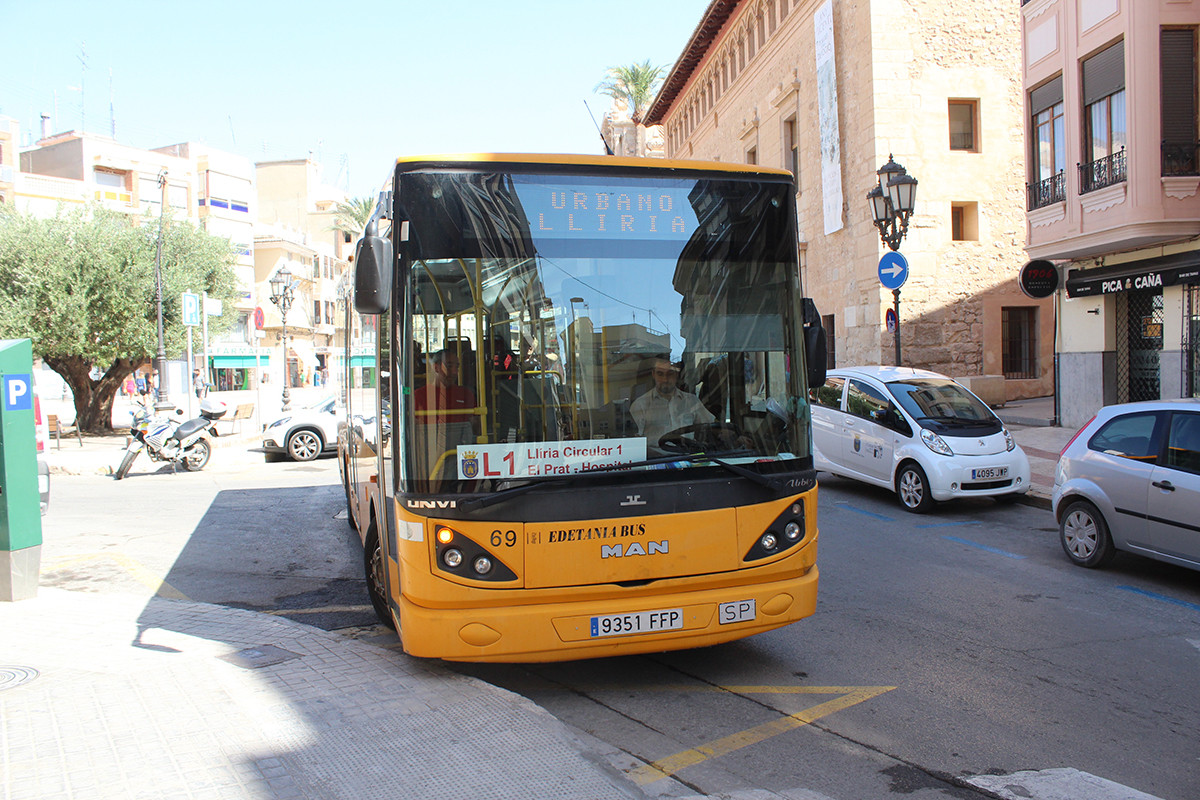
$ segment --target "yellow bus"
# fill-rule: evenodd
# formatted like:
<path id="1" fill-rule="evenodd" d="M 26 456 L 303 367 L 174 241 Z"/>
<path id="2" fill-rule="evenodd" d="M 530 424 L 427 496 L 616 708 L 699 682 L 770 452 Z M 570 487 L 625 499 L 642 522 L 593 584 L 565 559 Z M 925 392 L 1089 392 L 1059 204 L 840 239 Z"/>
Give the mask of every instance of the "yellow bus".
<path id="1" fill-rule="evenodd" d="M 740 165 L 605 157 L 495 154 L 399 158 L 359 243 L 344 294 L 346 422 L 339 435 L 339 459 L 351 524 L 362 538 L 368 591 L 381 620 L 396 629 L 408 654 L 458 661 L 552 661 L 697 647 L 775 629 L 813 614 L 816 598 L 817 497 L 807 388 L 824 382 L 824 339 L 814 307 L 801 297 L 792 177 L 788 172 Z"/>

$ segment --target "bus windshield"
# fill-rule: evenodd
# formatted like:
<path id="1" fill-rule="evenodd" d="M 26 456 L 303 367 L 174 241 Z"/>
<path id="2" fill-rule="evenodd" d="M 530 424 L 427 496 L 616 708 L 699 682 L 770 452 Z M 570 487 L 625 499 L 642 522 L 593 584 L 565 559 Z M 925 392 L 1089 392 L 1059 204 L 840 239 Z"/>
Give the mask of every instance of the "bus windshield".
<path id="1" fill-rule="evenodd" d="M 403 222 L 395 339 L 410 342 L 395 386 L 404 399 L 394 418 L 407 445 L 399 478 L 409 492 L 492 492 L 538 480 L 637 474 L 639 480 L 670 478 L 681 470 L 715 469 L 716 461 L 761 473 L 798 469 L 810 453 L 803 363 L 792 363 L 803 351 L 794 227 L 789 211 L 790 182 L 722 173 L 690 173 L 684 178 L 647 170 L 633 174 L 513 171 L 485 166 L 481 171 L 420 169 L 399 173 L 394 186 L 397 220 Z"/>

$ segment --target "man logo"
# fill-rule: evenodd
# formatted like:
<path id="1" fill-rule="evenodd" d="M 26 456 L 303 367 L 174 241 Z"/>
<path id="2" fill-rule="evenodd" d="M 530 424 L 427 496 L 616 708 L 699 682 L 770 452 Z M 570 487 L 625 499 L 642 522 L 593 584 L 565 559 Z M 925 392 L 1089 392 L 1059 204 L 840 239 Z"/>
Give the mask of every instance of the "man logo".
<path id="1" fill-rule="evenodd" d="M 468 479 L 473 479 L 477 477 L 479 471 L 478 454 L 474 451 L 464 451 L 460 467 L 463 478 Z"/>
<path id="2" fill-rule="evenodd" d="M 659 542 L 650 541 L 643 547 L 642 543 L 634 542 L 624 546 L 620 544 L 610 545 L 603 545 L 601 549 L 601 559 L 662 554 L 668 554 L 669 540 L 664 540 Z"/>

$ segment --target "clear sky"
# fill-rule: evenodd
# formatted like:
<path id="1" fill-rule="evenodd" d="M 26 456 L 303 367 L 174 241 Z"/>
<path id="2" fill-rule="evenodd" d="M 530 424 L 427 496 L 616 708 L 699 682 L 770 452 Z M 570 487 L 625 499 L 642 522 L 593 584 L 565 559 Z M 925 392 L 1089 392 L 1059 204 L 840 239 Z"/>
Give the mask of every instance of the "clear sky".
<path id="1" fill-rule="evenodd" d="M 121 143 L 146 149 L 191 140 L 258 161 L 313 156 L 324 165 L 326 181 L 358 196 L 372 194 L 398 155 L 479 151 L 602 153 L 601 140 L 584 102 L 599 121 L 610 100 L 594 91 L 609 66 L 645 61 L 671 68 L 701 17 L 709 0 L 384 0 L 336 2 L 253 0 L 204 2 L 97 0 L 0 0 L 5 37 L 0 50 L 0 114 L 20 121 L 22 147 L 40 135 L 42 113 L 51 115 L 50 132 L 83 129 L 115 137 Z"/>

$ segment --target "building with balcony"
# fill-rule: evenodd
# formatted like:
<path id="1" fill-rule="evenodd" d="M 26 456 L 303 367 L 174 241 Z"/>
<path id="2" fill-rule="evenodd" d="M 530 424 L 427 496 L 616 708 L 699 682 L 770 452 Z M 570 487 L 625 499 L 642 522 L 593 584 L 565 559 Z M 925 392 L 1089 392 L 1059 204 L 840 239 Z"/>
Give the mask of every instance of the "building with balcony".
<path id="1" fill-rule="evenodd" d="M 1053 305 L 1047 300 L 1034 300 L 1021 293 L 1017 275 L 1027 259 L 1022 247 L 1024 174 L 1022 93 L 1019 81 L 1019 6 L 1011 0 L 898 0 L 886 3 L 854 3 L 825 0 L 715 0 L 710 3 L 647 114 L 647 123 L 664 125 L 667 157 L 761 164 L 791 170 L 796 179 L 802 283 L 821 311 L 830 347 L 830 365 L 895 363 L 893 337 L 884 323 L 895 298 L 881 283 L 878 270 L 883 248 L 866 196 L 877 180 L 876 172 L 891 156 L 919 180 L 916 210 L 901 248 L 911 272 L 899 295 L 903 365 L 933 369 L 957 377 L 1003 375 L 996 401 L 1050 395 L 1053 390 Z"/>
<path id="2" fill-rule="evenodd" d="M 1197 126 L 1197 31 L 1200 26 L 1200 2 L 1175 0 L 1027 0 L 1021 4 L 1027 155 L 1027 251 L 1030 258 L 1054 262 L 1060 275 L 1059 306 L 1060 417 L 1065 424 L 1080 425 L 1102 405 L 1163 397 L 1200 396 L 1200 135 Z"/>
<path id="3" fill-rule="evenodd" d="M 289 339 L 291 343 L 293 319 L 306 321 L 289 352 L 288 379 L 294 387 L 340 374 L 345 343 L 344 326 L 335 313 L 339 285 L 345 280 L 356 237 L 333 229 L 337 204 L 346 200 L 346 193 L 323 182 L 321 165 L 309 158 L 256 163 L 256 178 L 259 227 L 255 237 L 256 280 L 261 289 L 285 262 L 297 280 L 297 296 L 288 317 Z M 270 297 L 267 290 L 258 297 Z"/>

